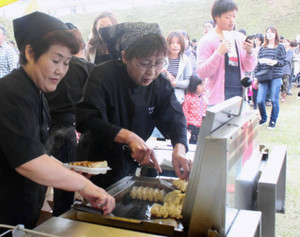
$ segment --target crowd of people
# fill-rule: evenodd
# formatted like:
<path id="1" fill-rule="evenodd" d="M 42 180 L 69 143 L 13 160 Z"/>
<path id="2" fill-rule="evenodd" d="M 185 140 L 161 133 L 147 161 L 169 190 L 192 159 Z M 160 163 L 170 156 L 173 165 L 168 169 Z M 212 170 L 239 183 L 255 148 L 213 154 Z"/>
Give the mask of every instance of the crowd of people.
<path id="1" fill-rule="evenodd" d="M 0 223 L 15 225 L 21 223 L 30 228 L 34 227 L 43 203 L 46 185 L 54 187 L 54 210 L 53 214 L 57 216 L 69 210 L 74 200 L 74 191 L 77 191 L 95 207 L 102 208 L 105 214 L 111 213 L 115 205 L 115 201 L 104 189 L 127 175 L 134 175 L 138 166 L 148 165 L 162 172 L 153 151 L 146 142 L 156 129 L 162 137 L 171 140 L 173 148 L 172 162 L 176 175 L 183 179 L 188 179 L 192 163 L 185 155 L 188 150 L 188 144 L 196 144 L 203 119 L 208 108 L 236 96 L 244 97 L 240 79 L 246 75 L 253 79 L 248 95 L 248 101 L 260 114 L 260 126 L 268 122 L 268 128 L 275 128 L 279 113 L 280 99 L 283 103 L 291 92 L 293 83 L 300 85 L 300 48 L 296 40 L 282 39 L 274 26 L 269 26 L 265 31 L 248 38 L 245 30 L 235 31 L 238 7 L 234 0 L 215 0 L 211 10 L 212 20 L 203 22 L 203 36 L 199 39 L 191 39 L 186 30 L 174 30 L 164 37 L 157 23 L 133 22 L 119 23 L 112 12 L 101 12 L 95 19 L 87 42 L 84 41 L 79 29 L 71 23 L 63 23 L 58 19 L 43 13 L 35 12 L 14 20 L 14 34 L 18 49 L 17 51 L 6 42 L 6 29 L 0 25 L 0 88 L 1 92 L 0 109 L 5 115 L 0 118 L 0 128 L 3 133 L 0 140 L 0 187 L 2 191 L 0 195 Z M 72 162 L 76 160 L 87 160 L 91 161 L 106 160 L 112 169 L 104 176 L 85 177 L 63 167 L 62 163 Z M 265 106 L 269 99 L 272 107 L 269 122 Z"/>

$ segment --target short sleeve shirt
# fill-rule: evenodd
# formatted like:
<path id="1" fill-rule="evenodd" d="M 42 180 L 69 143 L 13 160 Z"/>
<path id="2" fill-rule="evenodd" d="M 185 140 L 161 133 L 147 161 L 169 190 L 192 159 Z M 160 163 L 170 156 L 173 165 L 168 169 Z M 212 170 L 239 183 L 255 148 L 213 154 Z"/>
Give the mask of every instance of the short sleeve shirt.
<path id="1" fill-rule="evenodd" d="M 47 105 L 43 95 L 21 67 L 0 80 L 0 129 L 1 133 L 0 140 L 0 213 L 0 223 L 15 224 L 22 223 L 31 228 L 38 216 L 44 197 L 44 188 L 17 173 L 15 169 L 21 165 L 33 159 L 45 154 L 45 146 L 49 121 L 49 115 Z"/>

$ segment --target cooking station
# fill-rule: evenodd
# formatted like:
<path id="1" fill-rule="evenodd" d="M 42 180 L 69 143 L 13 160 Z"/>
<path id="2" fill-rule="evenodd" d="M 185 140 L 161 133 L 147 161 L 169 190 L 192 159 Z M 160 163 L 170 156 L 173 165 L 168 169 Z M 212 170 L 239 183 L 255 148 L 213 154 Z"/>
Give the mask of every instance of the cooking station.
<path id="1" fill-rule="evenodd" d="M 206 110 L 207 114 L 203 121 L 197 145 L 192 147 L 187 156 L 193 160 L 193 165 L 182 209 L 183 218 L 178 220 L 171 218 L 164 219 L 151 217 L 150 208 L 154 202 L 132 199 L 129 194 L 133 186 L 142 186 L 163 189 L 167 192 L 174 190 L 172 171 L 170 165 L 172 151 L 167 141 L 163 142 L 152 140 L 150 142 L 164 170 L 164 176 L 148 177 L 144 175 L 151 173 L 151 169 L 143 168 L 139 175 L 132 177 L 126 177 L 109 187 L 107 191 L 116 198 L 116 207 L 112 215 L 103 216 L 100 211 L 83 204 L 75 204 L 73 209 L 56 218 L 52 218 L 36 228 L 34 230 L 58 236 L 96 236 L 100 233 L 104 236 L 222 236 L 235 237 L 239 236 L 248 237 L 275 237 L 275 212 L 284 212 L 285 206 L 285 191 L 287 147 L 279 146 L 273 147 L 271 152 L 257 142 L 258 132 L 258 116 L 256 111 L 243 109 L 241 97 L 235 97 Z"/>

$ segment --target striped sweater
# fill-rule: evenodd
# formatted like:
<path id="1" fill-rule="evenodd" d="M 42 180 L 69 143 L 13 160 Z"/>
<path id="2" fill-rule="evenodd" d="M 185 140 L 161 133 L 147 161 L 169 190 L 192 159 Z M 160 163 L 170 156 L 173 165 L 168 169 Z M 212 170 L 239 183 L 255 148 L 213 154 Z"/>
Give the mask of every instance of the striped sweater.
<path id="1" fill-rule="evenodd" d="M 264 64 L 258 63 L 255 69 L 255 73 L 259 72 L 261 70 L 267 69 L 271 69 L 272 67 L 272 79 L 281 78 L 282 78 L 283 74 L 283 69 L 282 71 L 283 66 L 287 63 L 286 56 L 286 51 L 283 45 L 281 44 L 280 44 L 275 48 L 261 47 L 258 53 L 258 59 L 263 58 L 267 58 L 275 60 L 277 60 L 277 64 L 273 66 L 268 65 L 263 63 Z"/>

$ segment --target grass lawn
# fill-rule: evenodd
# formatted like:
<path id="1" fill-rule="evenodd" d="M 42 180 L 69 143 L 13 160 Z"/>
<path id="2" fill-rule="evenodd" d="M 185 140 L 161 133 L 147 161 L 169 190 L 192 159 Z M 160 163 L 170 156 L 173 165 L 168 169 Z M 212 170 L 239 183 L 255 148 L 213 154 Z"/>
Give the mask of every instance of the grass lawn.
<path id="1" fill-rule="evenodd" d="M 300 99 L 297 98 L 297 94 L 300 89 L 293 87 L 293 96 L 287 96 L 286 102 L 280 102 L 280 109 L 278 121 L 274 130 L 268 130 L 266 125 L 259 128 L 259 143 L 263 144 L 271 150 L 273 146 L 278 144 L 287 146 L 288 155 L 287 158 L 287 169 L 286 192 L 285 214 L 276 214 L 276 237 L 293 237 L 300 236 L 300 159 Z M 271 108 L 271 107 L 267 107 L 269 117 Z"/>

